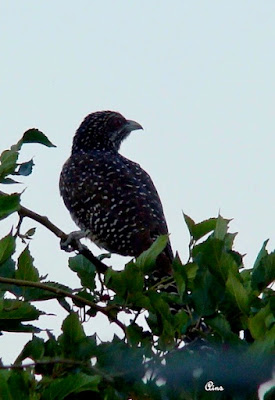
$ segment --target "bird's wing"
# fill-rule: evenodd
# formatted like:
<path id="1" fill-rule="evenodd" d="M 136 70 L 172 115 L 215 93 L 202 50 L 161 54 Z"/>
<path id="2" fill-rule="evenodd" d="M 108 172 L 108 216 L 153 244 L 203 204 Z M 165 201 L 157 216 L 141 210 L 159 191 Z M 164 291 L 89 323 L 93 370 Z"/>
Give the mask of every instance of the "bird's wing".
<path id="1" fill-rule="evenodd" d="M 64 165 L 60 180 L 60 190 L 65 203 L 76 223 L 83 229 L 89 229 L 89 223 L 95 231 L 96 224 L 100 222 L 103 227 L 109 225 L 111 229 L 121 234 L 125 233 L 130 236 L 131 231 L 137 233 L 130 238 L 137 241 L 131 246 L 136 246 L 137 250 L 136 255 L 147 248 L 157 236 L 168 232 L 161 202 L 155 187 L 149 175 L 137 164 L 117 154 L 114 155 L 110 152 L 99 153 L 94 152 L 75 155 L 73 161 L 69 160 Z M 167 251 L 171 256 L 172 252 L 169 243 Z M 102 236 L 107 234 L 103 229 Z"/>

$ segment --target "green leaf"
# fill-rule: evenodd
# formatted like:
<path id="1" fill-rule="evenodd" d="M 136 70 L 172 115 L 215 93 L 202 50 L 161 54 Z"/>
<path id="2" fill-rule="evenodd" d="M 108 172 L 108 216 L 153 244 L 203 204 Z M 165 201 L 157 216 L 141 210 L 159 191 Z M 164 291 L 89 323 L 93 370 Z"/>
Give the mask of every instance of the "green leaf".
<path id="1" fill-rule="evenodd" d="M 83 391 L 94 391 L 98 392 L 98 385 L 101 380 L 100 376 L 96 375 L 92 376 L 81 373 L 77 373 L 79 374 L 69 375 L 64 378 L 59 378 L 52 381 L 49 385 L 44 391 L 42 395 L 42 400 L 62 400 L 71 394 L 75 394 L 80 393 Z"/>
<path id="2" fill-rule="evenodd" d="M 0 370 L 0 399 L 5 400 L 13 400 L 12 394 L 11 394 L 8 382 L 8 379 L 11 373 L 11 371 L 4 370 Z"/>
<path id="3" fill-rule="evenodd" d="M 74 293 L 78 296 L 86 300 L 93 302 L 95 301 L 95 296 L 91 295 L 87 290 L 81 290 L 81 291 Z M 73 301 L 75 305 L 77 305 L 79 308 L 86 307 L 84 304 L 79 301 L 74 299 Z"/>
<path id="4" fill-rule="evenodd" d="M 141 327 L 135 323 L 131 323 L 127 328 L 127 338 L 129 342 L 130 345 L 137 345 L 137 344 L 142 342 L 143 338 L 143 331 L 142 327 Z"/>
<path id="5" fill-rule="evenodd" d="M 265 335 L 268 327 L 267 324 L 271 319 L 275 323 L 274 316 L 271 311 L 270 304 L 269 302 L 265 307 L 260 310 L 257 314 L 253 316 L 248 318 L 248 326 L 252 336 L 255 339 L 264 338 Z"/>
<path id="6" fill-rule="evenodd" d="M 3 151 L 0 157 L 0 182 L 2 182 L 7 175 L 12 174 L 15 170 L 17 166 L 18 152 L 13 146 L 10 150 L 7 150 Z"/>
<path id="7" fill-rule="evenodd" d="M 30 143 L 38 143 L 44 145 L 48 147 L 57 147 L 53 144 L 52 144 L 45 134 L 44 134 L 40 131 L 37 129 L 33 128 L 28 130 L 23 134 L 23 136 L 20 141 L 21 144 Z"/>
<path id="8" fill-rule="evenodd" d="M 64 354 L 68 357 L 72 357 L 78 359 L 79 342 L 85 338 L 86 336 L 84 332 L 83 328 L 79 320 L 78 313 L 73 313 L 69 314 L 63 322 L 62 327 L 63 334 L 60 336 L 59 341 L 63 350 Z"/>
<path id="9" fill-rule="evenodd" d="M 260 257 L 258 256 L 253 268 L 251 281 L 251 285 L 252 289 L 256 289 L 260 292 L 264 289 L 275 280 L 275 251 L 269 254 L 262 248 Z"/>
<path id="10" fill-rule="evenodd" d="M 33 262 L 33 258 L 30 253 L 28 245 L 21 254 L 18 259 L 18 268 L 16 271 L 15 275 L 16 279 L 31 281 L 35 282 L 39 282 L 39 275 L 38 270 L 34 267 Z"/>
<path id="11" fill-rule="evenodd" d="M 18 320 L 4 320 L 0 319 L 0 332 L 3 331 L 9 332 L 24 333 L 32 333 L 32 334 L 41 332 L 41 329 L 29 324 L 23 324 Z"/>
<path id="12" fill-rule="evenodd" d="M 77 255 L 69 258 L 69 266 L 72 271 L 76 272 L 81 281 L 82 286 L 83 286 L 90 289 L 90 290 L 94 290 L 95 286 L 95 276 L 96 270 L 94 265 L 82 255 Z"/>
<path id="13" fill-rule="evenodd" d="M 266 331 L 264 336 L 261 335 L 261 337 L 254 341 L 251 345 L 249 350 L 253 355 L 253 353 L 258 355 L 256 356 L 259 356 L 263 354 L 272 354 L 274 359 L 274 348 L 275 328 L 275 323 L 271 328 L 270 330 Z"/>
<path id="14" fill-rule="evenodd" d="M 186 289 L 186 283 L 187 277 L 185 269 L 185 267 L 181 262 L 178 256 L 174 258 L 172 266 L 173 272 L 173 276 L 176 282 L 177 288 L 179 294 L 181 299 L 182 299 Z"/>
<path id="15" fill-rule="evenodd" d="M 177 333 L 178 331 L 179 337 L 180 337 L 186 333 L 187 329 L 190 325 L 190 319 L 187 313 L 183 310 L 180 310 L 174 317 L 174 327 L 176 331 Z"/>
<path id="16" fill-rule="evenodd" d="M 239 339 L 237 335 L 232 332 L 230 324 L 223 315 L 220 314 L 215 317 L 211 318 L 205 318 L 205 323 L 211 327 L 222 339 L 227 340 L 233 340 L 239 342 Z"/>
<path id="17" fill-rule="evenodd" d="M 11 394 L 11 399 L 30 400 L 30 391 L 34 384 L 34 377 L 26 371 L 19 371 L 13 370 L 10 376 L 8 381 Z"/>
<path id="18" fill-rule="evenodd" d="M 231 296 L 235 301 L 239 309 L 242 313 L 247 314 L 249 313 L 249 299 L 248 294 L 240 280 L 230 271 L 229 270 L 228 280 L 227 278 L 226 286 L 226 290 Z"/>
<path id="19" fill-rule="evenodd" d="M 216 222 L 216 226 L 214 232 L 214 236 L 215 238 L 223 241 L 227 233 L 228 227 L 228 225 L 231 220 L 227 219 L 225 219 L 219 215 Z"/>
<path id="20" fill-rule="evenodd" d="M 39 316 L 44 314 L 44 312 L 38 310 L 30 304 L 19 300 L 9 299 L 2 299 L 0 302 L 0 320 L 18 320 L 23 321 L 38 320 Z"/>
<path id="21" fill-rule="evenodd" d="M 3 178 L 1 181 L 2 184 L 16 184 L 20 183 L 20 182 L 8 177 L 7 178 Z"/>
<path id="22" fill-rule="evenodd" d="M 212 315 L 218 308 L 220 303 L 223 299 L 224 293 L 224 289 L 216 278 L 211 274 L 207 268 L 202 268 L 201 266 L 198 270 L 195 278 L 193 284 L 193 289 L 191 295 L 192 300 L 194 304 L 195 312 L 200 316 L 205 316 Z"/>
<path id="23" fill-rule="evenodd" d="M 0 195 L 0 220 L 5 218 L 11 214 L 19 210 L 20 206 L 20 194 L 14 193 L 15 194 L 7 195 Z"/>
<path id="24" fill-rule="evenodd" d="M 193 230 L 195 226 L 195 224 L 194 220 L 190 218 L 187 214 L 183 213 L 184 219 L 188 228 L 189 232 L 192 237 L 194 236 L 194 234 Z"/>
<path id="25" fill-rule="evenodd" d="M 23 295 L 24 292 L 24 297 L 25 301 L 40 301 L 52 299 L 58 299 L 58 301 L 64 300 L 64 295 L 61 295 L 57 293 L 49 292 L 48 290 L 44 290 L 40 288 L 30 287 L 25 287 L 24 286 L 23 291 L 21 287 L 19 293 L 16 288 L 11 291 L 14 293 L 18 295 Z M 42 282 L 47 285 L 58 289 L 65 290 L 70 293 L 72 293 L 72 289 L 64 285 L 57 283 L 58 282 L 44 281 L 46 282 Z"/>
<path id="26" fill-rule="evenodd" d="M 42 358 L 44 354 L 44 350 L 45 344 L 43 339 L 36 336 L 34 336 L 33 339 L 26 343 L 26 344 L 21 352 L 17 358 L 15 362 L 15 364 L 19 364 L 20 363 L 27 358 L 31 358 L 33 361 L 38 360 Z"/>
<path id="27" fill-rule="evenodd" d="M 195 279 L 198 268 L 199 268 L 197 264 L 195 263 L 188 263 L 184 266 L 188 281 L 192 281 L 191 282 Z"/>
<path id="28" fill-rule="evenodd" d="M 257 257 L 253 266 L 253 270 L 256 270 L 258 268 L 261 261 L 264 257 L 268 255 L 268 253 L 266 249 L 267 244 L 269 240 L 268 238 L 267 240 L 265 240 L 260 251 L 257 256 Z"/>
<path id="29" fill-rule="evenodd" d="M 205 266 L 209 269 L 212 274 L 220 280 L 223 285 L 227 281 L 229 271 L 231 271 L 235 274 L 238 274 L 238 266 L 235 260 L 235 254 L 232 254 L 232 251 L 229 251 L 224 248 L 224 241 L 210 236 L 207 240 L 200 244 L 196 245 L 193 249 L 193 258 L 196 263 L 201 266 Z"/>
<path id="30" fill-rule="evenodd" d="M 139 255 L 136 260 L 136 265 L 140 268 L 147 272 L 148 271 L 152 269 L 155 265 L 156 259 L 158 255 L 162 253 L 166 246 L 168 241 L 168 235 L 160 235 L 154 242 L 150 247 L 150 248 Z"/>
<path id="31" fill-rule="evenodd" d="M 10 278 L 14 278 L 15 276 L 15 262 L 12 258 L 8 258 L 7 260 L 0 264 L 0 276 L 3 277 Z M 5 287 L 6 291 L 8 287 L 10 287 L 9 285 L 0 283 L 1 286 L 2 284 L 4 289 Z"/>
<path id="32" fill-rule="evenodd" d="M 126 266 L 124 271 L 115 271 L 111 268 L 108 269 L 105 275 L 105 283 L 107 287 L 111 289 L 126 301 L 128 296 L 132 295 L 136 296 L 138 294 L 143 291 L 144 278 L 140 269 L 136 263 L 129 262 Z M 129 298 L 130 302 L 133 298 Z"/>
<path id="33" fill-rule="evenodd" d="M 193 235 L 192 235 L 195 240 L 199 240 L 200 239 L 207 234 L 213 231 L 216 227 L 217 222 L 217 218 L 212 218 L 205 220 L 192 226 L 192 231 Z"/>
<path id="34" fill-rule="evenodd" d="M 32 159 L 28 161 L 20 164 L 19 167 L 18 171 L 12 174 L 14 175 L 18 175 L 27 176 L 31 174 L 32 172 L 33 166 L 35 165 L 33 161 L 33 159 Z"/>
<path id="35" fill-rule="evenodd" d="M 7 259 L 11 257 L 15 250 L 15 238 L 10 234 L 0 240 L 0 264 L 4 263 Z"/>

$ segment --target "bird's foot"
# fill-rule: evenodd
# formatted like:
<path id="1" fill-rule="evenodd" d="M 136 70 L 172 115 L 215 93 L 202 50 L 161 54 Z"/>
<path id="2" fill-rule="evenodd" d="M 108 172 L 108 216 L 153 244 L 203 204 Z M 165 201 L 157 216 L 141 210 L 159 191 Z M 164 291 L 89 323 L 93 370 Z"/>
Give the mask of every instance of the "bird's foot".
<path id="1" fill-rule="evenodd" d="M 76 250 L 80 251 L 83 250 L 83 246 L 80 241 L 80 239 L 85 238 L 90 234 L 89 230 L 84 231 L 80 230 L 81 231 L 74 231 L 69 234 L 68 235 L 66 239 L 61 239 L 60 244 L 61 249 L 66 251 L 67 252 L 71 252 Z"/>

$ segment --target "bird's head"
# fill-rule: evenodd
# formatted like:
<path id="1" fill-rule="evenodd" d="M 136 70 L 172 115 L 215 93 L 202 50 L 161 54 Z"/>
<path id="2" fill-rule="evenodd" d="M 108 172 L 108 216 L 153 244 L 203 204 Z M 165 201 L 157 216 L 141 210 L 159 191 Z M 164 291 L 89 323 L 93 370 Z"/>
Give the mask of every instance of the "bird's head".
<path id="1" fill-rule="evenodd" d="M 125 119 L 120 113 L 112 111 L 99 111 L 90 114 L 86 117 L 77 130 L 74 138 L 72 152 L 87 151 L 95 149 L 106 150 L 119 150 L 121 143 L 133 130 L 143 129 L 141 125 L 134 121 Z"/>

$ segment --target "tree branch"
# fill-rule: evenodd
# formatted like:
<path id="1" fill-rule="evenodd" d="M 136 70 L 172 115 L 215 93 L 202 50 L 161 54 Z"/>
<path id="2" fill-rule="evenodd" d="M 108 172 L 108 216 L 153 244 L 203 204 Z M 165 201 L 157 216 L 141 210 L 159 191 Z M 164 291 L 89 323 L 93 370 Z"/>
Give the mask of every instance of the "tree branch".
<path id="1" fill-rule="evenodd" d="M 110 321 L 116 323 L 126 334 L 126 328 L 123 323 L 122 323 L 111 314 L 111 310 L 115 308 L 112 306 L 102 307 L 78 295 L 75 295 L 63 289 L 47 285 L 43 283 L 39 282 L 35 282 L 24 280 L 9 278 L 0 277 L 0 283 L 13 284 L 11 285 L 30 287 L 37 288 L 54 293 L 59 296 L 66 297 L 70 298 L 76 302 L 83 304 L 97 311 L 102 313 L 107 316 Z"/>
<path id="2" fill-rule="evenodd" d="M 65 233 L 50 221 L 47 216 L 42 216 L 30 210 L 23 206 L 20 206 L 18 213 L 21 218 L 27 217 L 34 220 L 42 225 L 48 229 L 63 241 L 67 240 L 69 235 Z M 77 243 L 72 243 L 71 246 L 74 247 L 74 250 L 77 251 L 94 264 L 98 273 L 103 273 L 107 271 L 108 267 L 94 256 L 90 250 L 85 246 L 81 243 L 81 247 L 77 246 Z"/>
<path id="3" fill-rule="evenodd" d="M 52 233 L 63 241 L 65 241 L 68 239 L 69 235 L 65 233 L 55 225 L 45 216 L 41 216 L 40 214 L 36 213 L 21 205 L 18 211 L 18 216 L 22 219 L 26 217 L 31 219 L 39 223 L 52 232 Z M 94 264 L 98 273 L 104 273 L 107 271 L 108 267 L 97 258 L 92 253 L 87 247 L 81 244 L 80 248 L 75 241 L 75 243 L 71 243 L 71 247 L 80 254 L 81 254 L 91 262 Z M 0 191 L 0 195 L 6 196 L 9 194 Z"/>
<path id="4" fill-rule="evenodd" d="M 74 365 L 87 367 L 87 361 L 79 361 L 71 359 L 61 359 L 56 359 L 36 360 L 33 362 L 22 364 L 0 365 L 0 370 L 12 370 L 10 369 L 18 370 L 22 370 L 26 368 L 34 368 L 38 366 L 44 366 L 49 365 L 51 366 L 57 364 L 62 364 L 72 366 L 76 366 Z M 89 369 L 90 369 L 96 374 L 102 376 L 105 380 L 109 382 L 113 382 L 113 378 L 94 366 L 89 365 Z"/>

